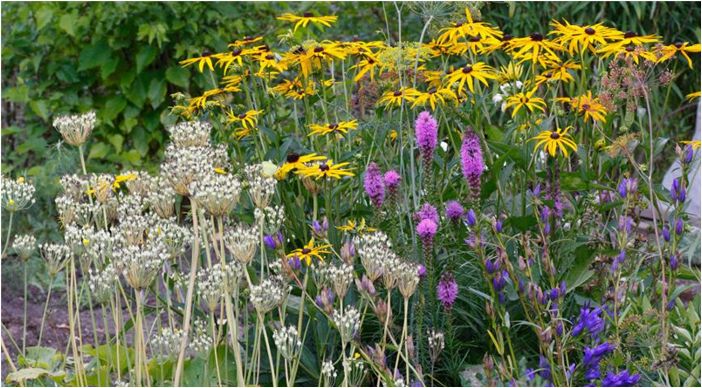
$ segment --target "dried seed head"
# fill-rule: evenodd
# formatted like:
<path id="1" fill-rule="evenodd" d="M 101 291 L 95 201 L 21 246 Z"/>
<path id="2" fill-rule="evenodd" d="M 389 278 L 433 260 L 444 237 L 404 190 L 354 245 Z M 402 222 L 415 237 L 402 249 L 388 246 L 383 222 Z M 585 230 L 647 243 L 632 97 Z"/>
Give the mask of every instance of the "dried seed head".
<path id="1" fill-rule="evenodd" d="M 59 116 L 53 121 L 53 125 L 60 133 L 66 142 L 74 146 L 82 146 L 87 140 L 95 126 L 96 122 L 96 116 L 95 111 L 80 115 L 71 115 Z"/>

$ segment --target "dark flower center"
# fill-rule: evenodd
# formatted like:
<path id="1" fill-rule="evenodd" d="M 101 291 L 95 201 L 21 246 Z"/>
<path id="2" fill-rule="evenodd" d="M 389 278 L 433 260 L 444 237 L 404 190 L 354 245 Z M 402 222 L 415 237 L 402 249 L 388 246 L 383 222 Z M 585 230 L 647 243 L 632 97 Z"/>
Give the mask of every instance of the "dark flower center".
<path id="1" fill-rule="evenodd" d="M 208 51 L 210 50 L 207 50 L 203 51 L 203 52 L 201 56 L 204 57 L 208 57 L 212 55 L 212 52 Z"/>
<path id="2" fill-rule="evenodd" d="M 554 131 L 550 134 L 550 138 L 554 140 L 558 140 L 560 138 L 560 134 L 556 131 Z"/>
<path id="3" fill-rule="evenodd" d="M 674 45 L 677 49 L 679 49 L 683 46 L 683 42 L 677 41 L 679 42 L 675 42 Z"/>
<path id="4" fill-rule="evenodd" d="M 372 64 L 371 65 L 375 63 L 374 59 L 370 58 L 367 59 L 368 64 Z"/>
<path id="5" fill-rule="evenodd" d="M 264 52 L 266 52 L 270 50 L 269 46 L 265 44 L 259 47 L 259 51 Z"/>
<path id="6" fill-rule="evenodd" d="M 272 54 L 270 54 L 265 57 L 268 60 L 272 60 L 276 57 Z"/>
<path id="7" fill-rule="evenodd" d="M 330 167 L 325 163 L 321 163 L 319 167 L 321 171 L 326 172 L 324 171 L 329 171 L 330 169 Z"/>
<path id="8" fill-rule="evenodd" d="M 523 104 L 525 104 L 529 102 L 529 98 L 527 97 L 522 97 L 521 99 L 520 97 L 520 102 Z"/>
<path id="9" fill-rule="evenodd" d="M 333 124 L 329 124 L 329 129 L 333 129 L 332 130 L 336 129 L 339 125 L 336 123 L 331 123 Z"/>
<path id="10" fill-rule="evenodd" d="M 315 53 L 319 53 L 324 51 L 324 48 L 320 46 L 319 46 L 315 48 L 314 51 Z"/>
<path id="11" fill-rule="evenodd" d="M 245 41 L 249 41 L 255 39 L 255 37 L 253 36 L 246 36 L 242 39 Z"/>
<path id="12" fill-rule="evenodd" d="M 245 113 L 243 114 L 238 115 L 239 120 L 240 119 L 243 119 L 247 117 L 247 116 Z"/>
<path id="13" fill-rule="evenodd" d="M 287 155 L 286 160 L 289 163 L 295 163 L 299 161 L 300 157 L 300 155 L 295 153 L 291 153 Z"/>
<path id="14" fill-rule="evenodd" d="M 402 95 L 402 91 L 397 91 L 392 94 L 396 97 L 398 97 Z"/>
<path id="15" fill-rule="evenodd" d="M 473 70 L 472 66 L 468 65 L 469 66 L 465 66 L 462 70 L 463 73 L 466 74 L 471 73 Z"/>
<path id="16" fill-rule="evenodd" d="M 624 36 L 625 39 L 632 38 L 638 36 L 637 32 L 629 31 L 625 33 Z"/>
<path id="17" fill-rule="evenodd" d="M 462 21 L 458 22 L 456 22 L 455 25 L 455 27 L 460 27 L 465 23 Z"/>
<path id="18" fill-rule="evenodd" d="M 544 76 L 546 78 L 551 78 L 552 76 L 552 74 L 550 73 L 545 73 Z"/>
<path id="19" fill-rule="evenodd" d="M 311 253 L 311 250 L 308 248 L 303 248 L 301 251 L 301 252 L 303 255 L 307 255 L 307 254 Z"/>
<path id="20" fill-rule="evenodd" d="M 479 42 L 480 40 L 480 36 L 470 36 L 468 39 L 469 42 Z"/>
<path id="21" fill-rule="evenodd" d="M 513 39 L 513 36 L 510 34 L 505 34 L 502 39 L 503 42 L 509 41 Z"/>
<path id="22" fill-rule="evenodd" d="M 538 33 L 533 33 L 530 37 L 532 41 L 537 41 L 535 42 L 542 41 L 543 41 L 544 37 L 542 34 Z"/>
<path id="23" fill-rule="evenodd" d="M 305 49 L 301 46 L 299 46 L 292 52 L 300 55 L 305 53 Z"/>
<path id="24" fill-rule="evenodd" d="M 233 50 L 232 53 L 233 56 L 237 56 L 241 54 L 242 53 L 242 49 L 238 48 L 237 48 Z"/>
<path id="25" fill-rule="evenodd" d="M 313 13 L 309 12 L 305 12 L 304 14 L 303 12 L 303 17 L 308 18 L 313 17 Z"/>
<path id="26" fill-rule="evenodd" d="M 629 52 L 633 52 L 635 49 L 636 48 L 632 45 L 628 45 L 626 48 L 626 51 Z"/>
<path id="27" fill-rule="evenodd" d="M 589 35 L 594 35 L 596 31 L 593 28 L 589 27 L 585 29 L 584 32 Z"/>
<path id="28" fill-rule="evenodd" d="M 583 104 L 582 106 L 582 110 L 585 111 L 586 111 L 590 110 L 591 106 L 588 104 Z"/>
<path id="29" fill-rule="evenodd" d="M 432 94 L 436 93 L 436 88 L 432 88 L 434 87 L 430 88 L 427 92 L 430 94 Z"/>

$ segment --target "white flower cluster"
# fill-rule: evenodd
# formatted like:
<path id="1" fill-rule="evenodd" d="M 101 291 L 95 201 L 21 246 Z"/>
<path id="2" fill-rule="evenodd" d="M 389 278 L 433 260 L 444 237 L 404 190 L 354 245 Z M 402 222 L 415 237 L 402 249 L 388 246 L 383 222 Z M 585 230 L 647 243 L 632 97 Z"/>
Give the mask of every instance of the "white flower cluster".
<path id="1" fill-rule="evenodd" d="M 430 359 L 435 363 L 445 346 L 444 335 L 442 332 L 438 332 L 433 329 L 427 331 L 428 337 L 428 343 L 430 351 Z"/>
<path id="2" fill-rule="evenodd" d="M 12 246 L 17 255 L 21 260 L 26 261 L 31 257 L 35 250 L 37 246 L 37 241 L 35 237 L 31 235 L 21 235 L 16 237 L 14 242 Z"/>
<path id="3" fill-rule="evenodd" d="M 500 104 L 502 113 L 506 111 L 506 99 L 511 96 L 521 91 L 523 86 L 524 86 L 522 82 L 518 80 L 506 83 L 500 85 L 500 93 L 496 93 L 492 98 L 493 103 L 496 105 Z"/>
<path id="4" fill-rule="evenodd" d="M 178 224 L 175 218 L 171 218 L 169 219 L 163 219 L 158 221 L 152 233 L 157 238 L 166 245 L 169 258 L 174 258 L 184 253 L 186 247 L 192 243 L 193 237 L 190 228 Z"/>
<path id="5" fill-rule="evenodd" d="M 389 251 L 387 255 L 382 264 L 383 282 L 384 285 L 387 290 L 391 290 L 397 286 L 400 274 L 400 269 L 403 263 L 392 251 Z"/>
<path id="6" fill-rule="evenodd" d="M 211 214 L 215 216 L 223 216 L 230 213 L 238 202 L 241 189 L 241 184 L 237 178 L 230 174 L 222 174 L 211 172 L 201 177 L 201 179 L 191 183 L 189 190 L 193 198 L 197 203 Z"/>
<path id="7" fill-rule="evenodd" d="M 53 122 L 53 126 L 58 130 L 66 142 L 74 146 L 80 146 L 86 142 L 96 124 L 96 116 L 95 111 L 80 115 L 66 115 L 57 117 Z"/>
<path id="8" fill-rule="evenodd" d="M 387 236 L 383 232 L 377 231 L 372 233 L 366 234 L 356 237 L 354 243 L 357 248 L 363 266 L 366 272 L 366 276 L 374 283 L 383 273 L 383 264 L 388 256 L 393 256 L 391 249 L 391 244 Z"/>
<path id="9" fill-rule="evenodd" d="M 166 148 L 165 155 L 165 159 L 161 165 L 161 174 L 172 187 L 177 194 L 187 196 L 191 194 L 189 190 L 191 184 L 205 175 L 212 172 L 213 168 L 212 157 L 212 149 L 209 147 L 196 147 L 178 148 L 171 144 Z"/>
<path id="10" fill-rule="evenodd" d="M 68 246 L 64 244 L 45 243 L 41 245 L 41 253 L 46 262 L 48 272 L 51 278 L 55 277 L 63 267 L 65 260 L 70 256 L 71 252 Z"/>
<path id="11" fill-rule="evenodd" d="M 226 275 L 223 270 L 221 264 L 218 263 L 208 268 L 203 268 L 198 271 L 197 291 L 201 300 L 204 301 L 210 311 L 214 312 L 222 297 L 226 287 L 225 280 Z"/>
<path id="12" fill-rule="evenodd" d="M 157 178 L 153 177 L 144 171 L 130 171 L 123 172 L 120 176 L 133 178 L 125 181 L 128 190 L 131 195 L 142 197 L 146 197 L 155 191 L 161 190 L 162 188 L 157 186 Z"/>
<path id="13" fill-rule="evenodd" d="M 248 189 L 251 199 L 258 208 L 263 209 L 269 205 L 272 197 L 275 192 L 277 181 L 273 176 L 265 173 L 263 164 L 257 164 L 253 165 L 245 166 L 245 173 L 248 180 Z"/>
<path id="14" fill-rule="evenodd" d="M 84 195 L 88 185 L 86 180 L 79 176 L 74 174 L 68 174 L 70 175 L 65 175 L 60 178 L 60 183 L 62 187 L 65 194 L 69 196 L 76 201 L 80 201 L 83 196 Z"/>
<path id="15" fill-rule="evenodd" d="M 192 328 L 193 332 L 192 337 L 189 344 L 189 348 L 193 353 L 200 354 L 207 354 L 212 347 L 213 343 L 213 339 L 207 328 L 207 323 L 203 320 L 198 319 L 195 320 Z"/>
<path id="16" fill-rule="evenodd" d="M 172 187 L 166 185 L 163 179 L 161 178 L 156 180 L 156 186 L 159 189 L 151 191 L 147 198 L 147 202 L 151 210 L 155 212 L 160 218 L 172 218 L 175 214 L 175 208 L 176 194 Z"/>
<path id="17" fill-rule="evenodd" d="M 240 262 L 243 265 L 247 265 L 253 259 L 260 242 L 260 237 L 258 228 L 255 226 L 251 226 L 239 223 L 233 226 L 232 228 L 225 231 L 224 238 L 225 244 L 236 260 Z"/>
<path id="18" fill-rule="evenodd" d="M 333 288 L 335 292 L 342 300 L 346 295 L 348 291 L 349 286 L 353 280 L 353 266 L 343 263 L 338 266 L 329 266 L 327 275 Z"/>
<path id="19" fill-rule="evenodd" d="M 414 293 L 419 282 L 418 268 L 416 264 L 407 262 L 403 262 L 396 268 L 397 278 L 397 285 L 401 293 L 405 299 L 410 298 Z"/>
<path id="20" fill-rule="evenodd" d="M 115 292 L 115 287 L 119 276 L 115 268 L 111 262 L 101 271 L 90 269 L 89 274 L 88 283 L 91 294 L 92 300 L 98 303 L 103 304 L 109 302 L 113 292 Z"/>
<path id="21" fill-rule="evenodd" d="M 257 207 L 254 211 L 254 215 L 257 225 L 263 225 L 264 229 L 264 233 L 269 234 L 277 233 L 285 220 L 285 214 L 283 206 L 268 206 L 262 210 Z"/>
<path id="22" fill-rule="evenodd" d="M 110 232 L 103 230 L 88 229 L 90 230 L 85 231 L 83 235 L 83 243 L 86 254 L 90 256 L 92 259 L 96 260 L 100 263 L 104 263 L 108 259 L 113 258 L 113 251 L 115 243 L 115 239 Z"/>
<path id="23" fill-rule="evenodd" d="M 297 329 L 293 326 L 283 327 L 274 331 L 273 338 L 276 346 L 279 352 L 286 360 L 290 361 L 298 355 L 301 349 L 302 344 L 299 337 Z"/>
<path id="24" fill-rule="evenodd" d="M 115 179 L 113 175 L 107 174 L 91 174 L 88 178 L 88 182 L 89 188 L 88 193 L 95 198 L 97 202 L 104 204 L 113 197 L 114 192 L 112 190 Z"/>
<path id="25" fill-rule="evenodd" d="M 115 260 L 119 263 L 118 267 L 122 269 L 122 273 L 130 286 L 136 290 L 143 290 L 149 287 L 149 286 L 162 267 L 164 261 L 168 259 L 168 253 L 165 244 L 157 240 L 149 240 L 143 245 L 129 245 L 115 249 Z"/>
<path id="26" fill-rule="evenodd" d="M 29 183 L 22 177 L 14 180 L 4 177 L 0 178 L 0 201 L 2 208 L 11 213 L 29 208 L 31 206 L 35 203 L 34 195 L 35 191 L 35 187 Z"/>
<path id="27" fill-rule="evenodd" d="M 336 308 L 333 312 L 332 319 L 340 333 L 341 339 L 344 344 L 348 344 L 355 336 L 360 326 L 360 312 L 354 307 L 348 307 L 342 312 Z"/>
<path id="28" fill-rule="evenodd" d="M 167 129 L 170 135 L 172 141 L 178 148 L 197 147 L 204 147 L 209 145 L 210 139 L 210 134 L 212 127 L 208 122 L 200 121 L 192 121 L 190 122 L 182 122 L 168 128 Z"/>
<path id="29" fill-rule="evenodd" d="M 146 205 L 144 198 L 140 196 L 134 195 L 121 195 L 119 198 L 118 210 L 117 210 L 119 219 L 124 220 L 130 217 L 135 216 L 139 216 L 145 211 Z"/>
<path id="30" fill-rule="evenodd" d="M 325 360 L 322 364 L 321 372 L 324 378 L 325 378 L 325 382 L 324 386 L 332 386 L 333 383 L 337 376 L 337 373 L 331 360 Z"/>
<path id="31" fill-rule="evenodd" d="M 272 276 L 262 281 L 259 285 L 252 285 L 250 292 L 250 300 L 251 302 L 259 313 L 264 314 L 282 304 L 289 291 L 289 286 L 283 283 L 283 279 L 277 276 Z"/>
<path id="32" fill-rule="evenodd" d="M 165 358 L 173 358 L 177 356 L 179 352 L 184 333 L 182 329 L 177 328 L 173 329 L 169 328 L 162 328 L 161 331 L 150 339 L 150 344 L 152 353 Z"/>

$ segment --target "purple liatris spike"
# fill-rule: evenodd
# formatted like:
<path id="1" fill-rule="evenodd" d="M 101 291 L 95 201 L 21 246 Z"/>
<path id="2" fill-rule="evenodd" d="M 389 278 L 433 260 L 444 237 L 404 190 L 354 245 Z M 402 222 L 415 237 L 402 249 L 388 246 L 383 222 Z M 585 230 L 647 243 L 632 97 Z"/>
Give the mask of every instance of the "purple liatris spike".
<path id="1" fill-rule="evenodd" d="M 438 228 L 437 224 L 431 219 L 424 219 L 416 226 L 416 231 L 419 236 L 422 240 L 424 244 L 431 244 L 436 233 Z"/>
<path id="2" fill-rule="evenodd" d="M 452 200 L 445 203 L 445 212 L 446 216 L 449 220 L 453 222 L 457 222 L 464 214 L 464 210 L 460 203 L 456 201 Z"/>
<path id="3" fill-rule="evenodd" d="M 424 265 L 420 264 L 418 264 L 417 269 L 417 273 L 420 279 L 424 279 L 426 277 L 427 271 L 426 267 Z"/>
<path id="4" fill-rule="evenodd" d="M 379 168 L 375 162 L 370 162 L 366 171 L 364 179 L 364 188 L 374 206 L 379 209 L 382 205 L 385 197 L 385 188 L 383 176 Z"/>
<path id="5" fill-rule="evenodd" d="M 432 220 L 437 226 L 439 223 L 439 214 L 436 208 L 432 204 L 426 203 L 414 214 L 415 220 L 420 222 L 426 219 Z"/>
<path id="6" fill-rule="evenodd" d="M 445 272 L 442 276 L 437 286 L 437 298 L 447 310 L 451 309 L 457 297 L 458 293 L 458 285 L 453 275 L 449 272 Z"/>
<path id="7" fill-rule="evenodd" d="M 480 191 L 480 179 L 485 167 L 479 138 L 469 127 L 464 136 L 461 148 L 461 163 L 462 171 L 470 189 L 474 200 L 478 198 Z"/>
<path id="8" fill-rule="evenodd" d="M 394 192 L 398 190 L 401 181 L 401 177 L 399 173 L 394 170 L 388 170 L 383 176 L 385 186 L 389 191 Z"/>
<path id="9" fill-rule="evenodd" d="M 430 165 L 434 150 L 437 144 L 438 128 L 437 122 L 429 112 L 425 111 L 420 113 L 415 123 L 415 131 L 417 147 L 420 151 L 423 161 L 428 165 Z"/>

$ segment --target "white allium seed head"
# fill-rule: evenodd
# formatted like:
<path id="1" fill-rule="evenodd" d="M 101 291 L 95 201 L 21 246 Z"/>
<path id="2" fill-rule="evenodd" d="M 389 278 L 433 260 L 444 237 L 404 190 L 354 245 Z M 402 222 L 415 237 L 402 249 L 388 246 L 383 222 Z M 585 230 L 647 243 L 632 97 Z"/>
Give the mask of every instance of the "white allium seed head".
<path id="1" fill-rule="evenodd" d="M 67 258 L 70 256 L 71 252 L 68 246 L 64 244 L 45 243 L 41 245 L 41 253 L 46 262 L 48 274 L 53 278 L 60 272 Z"/>
<path id="2" fill-rule="evenodd" d="M 58 130 L 66 142 L 74 146 L 82 146 L 87 140 L 94 128 L 96 123 L 96 116 L 95 111 L 80 115 L 66 115 L 57 117 L 53 122 L 53 126 Z"/>
<path id="3" fill-rule="evenodd" d="M 29 208 L 34 204 L 35 200 L 34 198 L 35 188 L 32 184 L 28 183 L 23 177 L 13 180 L 3 176 L 0 180 L 0 201 L 2 208 L 11 213 Z"/>
<path id="4" fill-rule="evenodd" d="M 344 308 L 343 314 L 339 309 L 333 311 L 332 319 L 340 333 L 341 339 L 344 344 L 348 344 L 355 336 L 360 326 L 360 313 L 354 306 Z"/>
<path id="5" fill-rule="evenodd" d="M 171 138 L 171 140 L 178 148 L 197 147 L 207 147 L 210 143 L 210 135 L 212 127 L 210 123 L 202 121 L 192 121 L 188 122 L 181 122 L 173 126 L 167 128 Z"/>
<path id="6" fill-rule="evenodd" d="M 383 264 L 386 258 L 392 255 L 391 246 L 387 236 L 383 232 L 377 231 L 372 233 L 362 235 L 355 238 L 354 244 L 357 248 L 363 266 L 369 279 L 374 283 L 383 273 Z"/>
<path id="7" fill-rule="evenodd" d="M 297 331 L 296 327 L 292 326 L 283 327 L 274 331 L 273 338 L 276 346 L 279 352 L 286 360 L 291 361 L 299 354 L 302 344 Z"/>
<path id="8" fill-rule="evenodd" d="M 240 262 L 243 265 L 247 265 L 253 258 L 259 245 L 260 235 L 258 228 L 255 226 L 251 226 L 243 224 L 237 224 L 225 231 L 224 238 L 225 244 L 236 260 Z"/>
<path id="9" fill-rule="evenodd" d="M 283 282 L 283 279 L 278 276 L 272 276 L 262 281 L 259 285 L 252 285 L 250 292 L 250 300 L 251 302 L 259 313 L 264 314 L 282 304 L 288 293 L 290 287 Z"/>
<path id="10" fill-rule="evenodd" d="M 273 195 L 278 181 L 273 177 L 265 173 L 263 164 L 257 164 L 255 165 L 250 165 L 245 167 L 245 172 L 247 179 L 249 195 L 256 206 L 261 209 L 267 208 Z"/>
<path id="11" fill-rule="evenodd" d="M 31 235 L 25 234 L 16 237 L 12 245 L 13 249 L 19 258 L 24 261 L 28 260 L 32 255 L 36 249 L 37 245 L 37 241 L 35 237 Z"/>
<path id="12" fill-rule="evenodd" d="M 241 184 L 237 178 L 230 174 L 220 174 L 213 171 L 201 177 L 201 179 L 190 184 L 189 189 L 193 199 L 201 206 L 211 214 L 215 216 L 223 216 L 229 214 L 234 208 L 238 202 L 241 189 Z"/>

